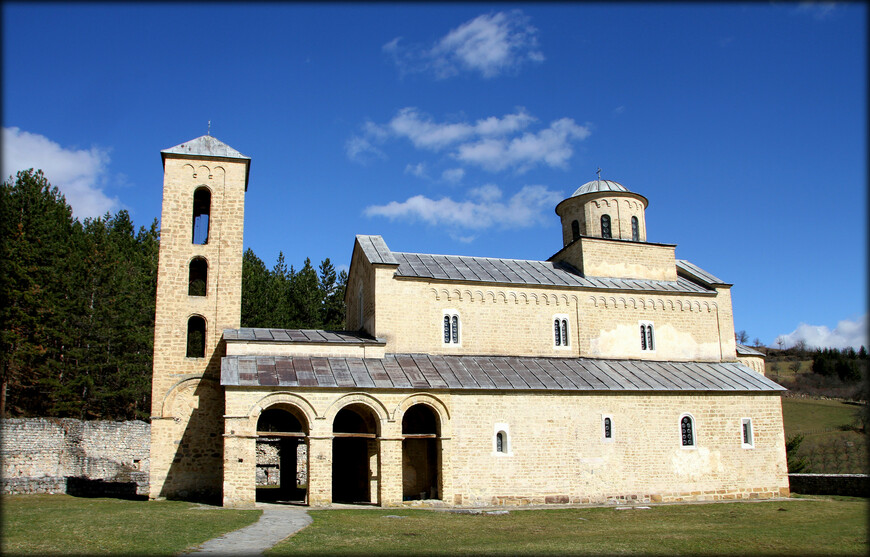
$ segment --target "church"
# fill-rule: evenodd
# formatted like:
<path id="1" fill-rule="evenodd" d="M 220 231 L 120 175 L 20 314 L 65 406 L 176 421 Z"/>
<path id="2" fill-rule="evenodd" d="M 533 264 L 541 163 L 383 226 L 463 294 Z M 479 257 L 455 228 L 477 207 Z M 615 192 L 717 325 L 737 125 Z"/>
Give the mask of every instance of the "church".
<path id="1" fill-rule="evenodd" d="M 256 501 L 283 501 L 314 505 L 353 503 L 390 507 L 406 505 L 462 507 L 481 506 L 700 501 L 781 497 L 789 494 L 781 403 L 783 388 L 765 377 L 763 355 L 736 343 L 729 283 L 685 260 L 675 258 L 675 245 L 648 241 L 645 213 L 649 200 L 615 181 L 598 179 L 586 183 L 554 208 L 562 227 L 548 258 L 540 261 L 397 252 L 379 235 L 360 235 L 354 239 L 346 293 L 346 331 L 258 329 L 240 327 L 244 210 L 251 159 L 208 134 L 162 151 L 164 178 L 153 362 L 150 498 L 206 499 L 232 507 L 252 506 Z"/>

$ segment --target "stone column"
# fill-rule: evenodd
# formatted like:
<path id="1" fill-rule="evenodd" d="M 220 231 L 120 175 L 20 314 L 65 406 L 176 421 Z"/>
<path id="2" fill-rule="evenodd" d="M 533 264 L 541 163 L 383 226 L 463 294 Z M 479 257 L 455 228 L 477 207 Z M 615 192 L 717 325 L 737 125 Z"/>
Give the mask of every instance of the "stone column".
<path id="1" fill-rule="evenodd" d="M 402 456 L 402 437 L 393 438 L 381 438 L 380 443 L 380 493 L 379 502 L 382 507 L 402 506 L 403 483 Z"/>
<path id="2" fill-rule="evenodd" d="M 461 501 L 454 501 L 454 491 L 452 478 L 451 443 L 451 438 L 439 438 L 439 450 L 438 460 L 440 479 L 440 499 L 449 505 L 460 504 Z"/>
<path id="3" fill-rule="evenodd" d="M 231 433 L 225 433 L 223 437 L 224 446 L 223 495 L 223 507 L 253 507 L 256 501 L 256 436 Z M 233 419 L 227 419 L 226 429 L 231 432 L 239 427 L 232 424 Z"/>
<path id="4" fill-rule="evenodd" d="M 308 482 L 308 504 L 314 506 L 331 504 L 332 500 L 332 436 L 308 437 L 309 442 L 308 453 L 309 457 Z"/>

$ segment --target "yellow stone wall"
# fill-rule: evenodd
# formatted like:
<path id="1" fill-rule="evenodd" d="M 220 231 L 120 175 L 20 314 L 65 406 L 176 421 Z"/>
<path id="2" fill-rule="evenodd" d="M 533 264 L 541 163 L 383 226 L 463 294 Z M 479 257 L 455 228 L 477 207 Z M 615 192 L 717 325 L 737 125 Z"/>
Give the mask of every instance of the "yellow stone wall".
<path id="1" fill-rule="evenodd" d="M 221 485 L 221 445 L 223 398 L 219 387 L 220 358 L 224 353 L 222 329 L 239 327 L 241 303 L 241 275 L 246 165 L 243 160 L 209 159 L 166 154 L 164 164 L 164 181 L 156 308 L 152 388 L 151 497 L 219 497 Z M 193 199 L 195 189 L 205 186 L 211 191 L 208 243 L 203 245 L 193 244 Z M 206 321 L 205 358 L 187 358 L 186 353 L 188 319 L 193 315 L 201 315 Z M 197 255 L 208 261 L 207 296 L 188 296 L 189 263 Z"/>
<path id="2" fill-rule="evenodd" d="M 579 224 L 580 234 L 584 236 L 601 237 L 601 216 L 605 214 L 610 216 L 612 238 L 632 240 L 631 216 L 638 217 L 639 233 L 639 241 L 645 242 L 647 237 L 645 217 L 646 199 L 639 195 L 632 192 L 601 192 L 569 198 L 559 204 L 557 211 L 561 219 L 563 239 L 563 245 L 567 245 L 573 241 L 572 221 L 577 220 Z"/>
<path id="3" fill-rule="evenodd" d="M 663 281 L 677 281 L 675 246 L 670 245 L 581 237 L 580 239 L 553 256 L 551 261 L 565 261 L 573 266 L 586 276 L 595 277 L 644 279 Z"/>
<path id="4" fill-rule="evenodd" d="M 224 460 L 224 505 L 251 506 L 254 495 L 256 420 L 263 409 L 282 405 L 295 407 L 305 418 L 309 435 L 309 503 L 315 505 L 331 502 L 331 424 L 340 409 L 350 404 L 364 404 L 378 420 L 375 463 L 372 467 L 373 502 L 388 507 L 402 504 L 401 429 L 403 413 L 415 403 L 428 404 L 440 419 L 440 498 L 445 504 L 466 506 L 527 504 L 684 501 L 765 498 L 789 495 L 779 393 L 754 395 L 609 393 L 460 392 L 421 393 L 373 390 L 358 392 L 318 389 L 226 388 L 226 452 Z M 695 420 L 695 447 L 681 447 L 679 419 L 687 413 Z M 741 419 L 751 418 L 755 447 L 742 448 Z M 508 431 L 508 453 L 496 453 L 494 436 L 500 429 Z M 613 440 L 603 439 L 602 417 L 612 417 Z"/>

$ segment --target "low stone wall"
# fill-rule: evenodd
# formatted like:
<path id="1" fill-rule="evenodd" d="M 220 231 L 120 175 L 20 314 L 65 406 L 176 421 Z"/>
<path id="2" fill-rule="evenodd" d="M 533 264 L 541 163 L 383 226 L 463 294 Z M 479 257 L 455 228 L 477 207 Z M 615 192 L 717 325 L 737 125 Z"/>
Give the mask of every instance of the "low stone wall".
<path id="1" fill-rule="evenodd" d="M 42 493 L 67 493 L 86 496 L 147 496 L 150 458 L 150 425 L 142 421 L 115 422 L 107 421 L 83 421 L 74 419 L 29 418 L 0 420 L 0 461 L 2 465 L 2 494 Z"/>
<path id="2" fill-rule="evenodd" d="M 790 489 L 792 493 L 812 495 L 839 495 L 865 497 L 870 496 L 870 482 L 867 474 L 808 474 L 790 473 L 789 477 Z"/>

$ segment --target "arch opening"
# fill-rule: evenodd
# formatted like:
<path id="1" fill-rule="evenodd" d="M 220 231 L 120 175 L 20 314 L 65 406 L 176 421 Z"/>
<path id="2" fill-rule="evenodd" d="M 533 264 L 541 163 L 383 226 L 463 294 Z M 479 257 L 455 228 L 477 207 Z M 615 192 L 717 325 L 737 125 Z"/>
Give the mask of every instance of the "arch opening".
<path id="1" fill-rule="evenodd" d="M 205 338 L 206 326 L 205 319 L 201 316 L 195 315 L 188 318 L 187 336 L 186 357 L 193 358 L 205 358 Z"/>
<path id="2" fill-rule="evenodd" d="M 207 288 L 208 264 L 204 258 L 200 257 L 196 257 L 189 263 L 189 283 L 188 296 L 206 296 Z"/>
<path id="3" fill-rule="evenodd" d="M 405 411 L 402 422 L 402 450 L 403 500 L 441 499 L 442 488 L 441 483 L 441 456 L 440 423 L 436 412 L 427 404 L 415 404 Z"/>
<path id="4" fill-rule="evenodd" d="M 378 421 L 374 412 L 364 404 L 356 403 L 342 408 L 336 415 L 333 421 L 332 472 L 332 502 L 375 504 L 379 485 L 379 470 Z"/>
<path id="5" fill-rule="evenodd" d="M 195 189 L 193 201 L 193 222 L 192 243 L 201 245 L 209 243 L 208 242 L 211 198 L 211 193 L 209 189 L 205 187 Z"/>
<path id="6" fill-rule="evenodd" d="M 257 424 L 256 457 L 256 500 L 264 502 L 281 502 L 303 504 L 307 503 L 308 471 L 308 446 L 307 439 L 308 427 L 304 415 L 299 409 L 287 404 L 279 404 L 265 410 L 260 414 Z"/>

